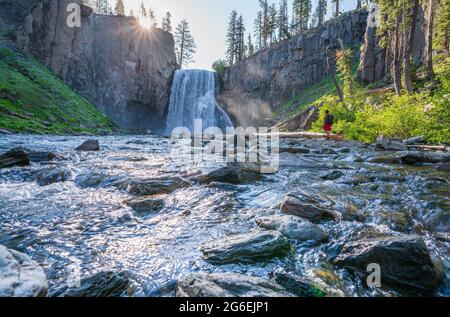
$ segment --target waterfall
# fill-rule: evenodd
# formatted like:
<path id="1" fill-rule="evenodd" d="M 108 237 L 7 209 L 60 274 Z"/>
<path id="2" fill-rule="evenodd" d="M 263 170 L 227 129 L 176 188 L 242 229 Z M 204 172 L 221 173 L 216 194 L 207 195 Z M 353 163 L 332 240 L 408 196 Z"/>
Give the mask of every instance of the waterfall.
<path id="1" fill-rule="evenodd" d="M 215 73 L 204 70 L 179 70 L 176 71 L 172 88 L 166 127 L 166 134 L 170 136 L 174 128 L 181 127 L 186 127 L 194 134 L 194 120 L 198 119 L 202 119 L 203 130 L 210 127 L 218 127 L 225 133 L 226 127 L 234 127 L 227 113 L 221 108 L 216 100 L 216 96 Z"/>

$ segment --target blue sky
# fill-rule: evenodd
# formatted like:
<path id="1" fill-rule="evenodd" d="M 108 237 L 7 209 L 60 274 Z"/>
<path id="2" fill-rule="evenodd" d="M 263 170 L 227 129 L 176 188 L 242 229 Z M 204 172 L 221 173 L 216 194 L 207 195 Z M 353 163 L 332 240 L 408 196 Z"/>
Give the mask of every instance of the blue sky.
<path id="1" fill-rule="evenodd" d="M 253 22 L 259 9 L 259 0 L 144 0 L 145 7 L 153 7 L 159 22 L 168 10 L 172 13 L 173 25 L 177 24 L 181 19 L 185 18 L 190 24 L 192 32 L 197 44 L 197 52 L 195 58 L 195 62 L 189 68 L 210 69 L 214 61 L 224 57 L 225 47 L 225 37 L 228 19 L 230 12 L 235 9 L 244 16 L 247 28 L 253 35 Z M 136 15 L 141 0 L 123 0 L 127 14 L 132 8 Z M 342 6 L 345 11 L 356 8 L 356 0 L 342 0 Z M 113 6 L 116 0 L 109 0 Z M 278 4 L 278 0 L 270 1 Z M 318 0 L 313 0 L 314 4 Z M 331 4 L 329 10 L 331 12 Z"/>

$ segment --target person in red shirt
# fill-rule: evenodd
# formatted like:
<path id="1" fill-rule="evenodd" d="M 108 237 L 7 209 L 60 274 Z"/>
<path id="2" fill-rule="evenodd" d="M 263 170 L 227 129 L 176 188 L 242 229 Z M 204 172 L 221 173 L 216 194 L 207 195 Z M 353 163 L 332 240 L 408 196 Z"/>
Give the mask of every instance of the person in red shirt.
<path id="1" fill-rule="evenodd" d="M 324 131 L 326 132 L 328 140 L 330 138 L 333 128 L 334 120 L 334 116 L 330 114 L 330 111 L 328 110 L 325 111 L 324 124 Z"/>

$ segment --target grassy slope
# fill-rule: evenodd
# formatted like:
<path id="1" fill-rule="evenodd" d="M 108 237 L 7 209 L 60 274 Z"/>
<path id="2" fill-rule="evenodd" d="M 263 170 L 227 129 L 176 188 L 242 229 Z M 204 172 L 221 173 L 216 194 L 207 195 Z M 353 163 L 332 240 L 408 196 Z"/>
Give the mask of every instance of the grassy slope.
<path id="1" fill-rule="evenodd" d="M 55 134 L 67 134 L 85 132 L 97 134 L 111 131 L 113 124 L 108 118 L 97 110 L 89 101 L 78 95 L 43 65 L 31 57 L 0 47 L 0 128 L 15 132 Z"/>

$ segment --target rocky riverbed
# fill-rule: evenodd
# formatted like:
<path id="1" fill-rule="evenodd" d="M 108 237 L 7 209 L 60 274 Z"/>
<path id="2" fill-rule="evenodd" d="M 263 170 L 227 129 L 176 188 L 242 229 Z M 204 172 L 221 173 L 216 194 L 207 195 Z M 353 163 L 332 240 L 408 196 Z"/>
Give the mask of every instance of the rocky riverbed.
<path id="1" fill-rule="evenodd" d="M 1 135 L 0 154 L 0 159 L 0 296 L 336 296 L 355 296 L 450 295 L 450 175 L 448 171 L 449 153 L 429 153 L 414 151 L 389 152 L 354 142 L 298 139 L 282 139 L 279 172 L 262 176 L 246 168 L 214 162 L 195 163 L 173 152 L 174 142 L 168 139 L 150 136 L 108 136 L 80 147 L 86 137 L 64 137 Z M 368 265 L 376 263 L 381 267 L 382 287 L 369 288 L 366 283 Z M 25 280 L 20 274 L 23 269 L 30 273 Z"/>

